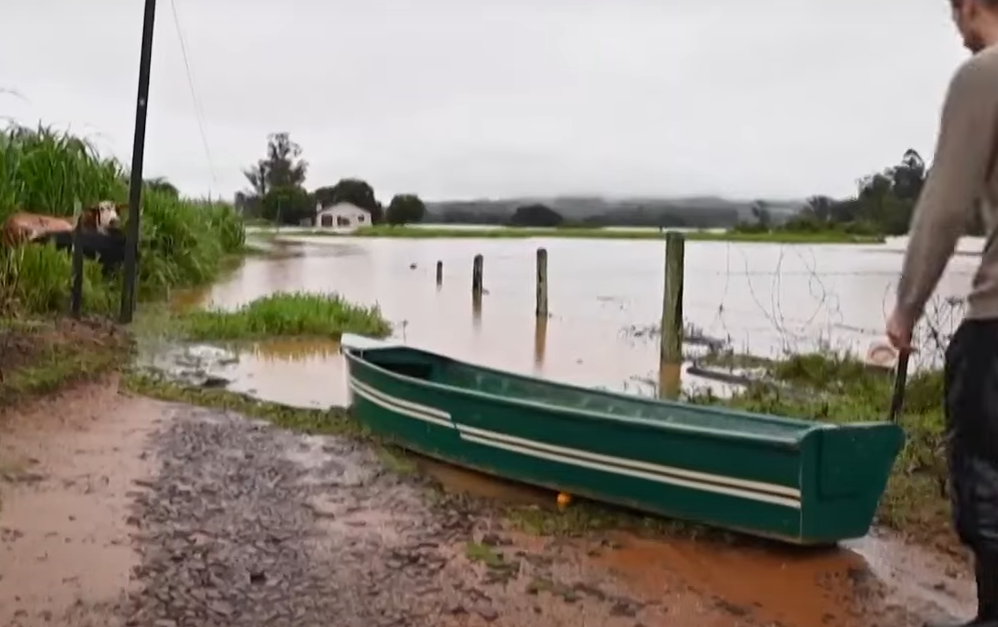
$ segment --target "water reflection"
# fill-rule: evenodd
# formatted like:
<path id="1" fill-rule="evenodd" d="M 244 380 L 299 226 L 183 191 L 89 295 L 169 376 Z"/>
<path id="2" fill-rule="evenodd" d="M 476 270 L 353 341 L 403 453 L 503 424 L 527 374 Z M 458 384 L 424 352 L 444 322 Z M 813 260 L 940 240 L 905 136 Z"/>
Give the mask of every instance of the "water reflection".
<path id="1" fill-rule="evenodd" d="M 658 390 L 658 398 L 674 400 L 679 399 L 681 388 L 682 365 L 678 364 L 669 364 L 662 362 L 659 367 Z"/>
<path id="2" fill-rule="evenodd" d="M 534 343 L 534 372 L 538 374 L 542 373 L 547 340 L 548 316 L 542 316 L 535 319 Z"/>
<path id="3" fill-rule="evenodd" d="M 481 333 L 482 323 L 482 294 L 472 294 L 472 326 L 476 334 Z"/>
<path id="4" fill-rule="evenodd" d="M 208 286 L 198 288 L 192 288 L 177 290 L 171 295 L 170 302 L 170 309 L 175 313 L 181 313 L 203 305 L 207 301 L 210 296 L 212 287 Z"/>
<path id="5" fill-rule="evenodd" d="M 284 363 L 300 361 L 313 358 L 324 359 L 341 356 L 341 350 L 339 341 L 328 339 L 310 339 L 306 340 L 296 339 L 272 340 L 254 343 L 243 349 L 242 354 L 244 358 L 248 357 L 257 359 L 265 363 Z"/>
<path id="6" fill-rule="evenodd" d="M 264 400 L 300 407 L 319 408 L 346 404 L 346 367 L 338 341 L 327 340 L 286 340 L 259 342 L 242 348 L 238 361 L 229 371 L 233 381 L 228 388 L 234 391 L 247 393 Z"/>

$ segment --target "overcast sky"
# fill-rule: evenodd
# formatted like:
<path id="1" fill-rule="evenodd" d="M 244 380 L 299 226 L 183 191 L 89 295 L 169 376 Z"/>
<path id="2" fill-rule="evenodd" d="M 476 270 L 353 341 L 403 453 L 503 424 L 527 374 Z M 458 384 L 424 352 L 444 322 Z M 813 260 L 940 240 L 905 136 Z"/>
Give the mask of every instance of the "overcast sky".
<path id="1" fill-rule="evenodd" d="M 309 188 L 354 175 L 368 180 L 384 200 L 394 192 L 415 192 L 429 199 L 572 193 L 689 195 L 710 193 L 749 198 L 851 193 L 859 176 L 895 162 L 909 146 L 931 157 L 942 97 L 951 72 L 966 55 L 952 28 L 945 0 L 753 0 L 601 0 L 174 0 L 194 79 L 210 155 L 203 145 L 170 0 L 158 1 L 145 175 L 167 177 L 189 194 L 231 194 L 246 185 L 239 170 L 262 156 L 268 132 L 284 130 L 302 145 L 309 164 Z M 93 135 L 103 149 L 130 160 L 143 3 L 139 0 L 15 0 L 2 8 L 0 88 L 17 90 L 24 99 L 0 95 L 0 113 L 32 125 L 39 120 Z"/>

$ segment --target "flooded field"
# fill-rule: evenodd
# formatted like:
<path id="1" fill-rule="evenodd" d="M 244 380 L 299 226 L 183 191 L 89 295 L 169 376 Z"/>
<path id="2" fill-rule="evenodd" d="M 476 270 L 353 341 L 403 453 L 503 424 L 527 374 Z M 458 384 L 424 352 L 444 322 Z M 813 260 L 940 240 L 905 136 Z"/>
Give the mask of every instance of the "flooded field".
<path id="1" fill-rule="evenodd" d="M 664 272 L 664 244 L 647 240 L 499 239 L 489 240 L 354 239 L 287 235 L 274 242 L 275 257 L 253 257 L 226 280 L 202 292 L 183 295 L 182 304 L 233 307 L 278 290 L 335 291 L 356 302 L 379 305 L 396 327 L 396 337 L 464 360 L 568 382 L 650 395 L 657 389 L 658 342 L 654 330 L 660 317 Z M 684 311 L 686 320 L 707 336 L 727 340 L 734 349 L 762 355 L 826 346 L 863 351 L 880 336 L 900 266 L 903 238 L 875 246 L 793 246 L 713 242 L 687 242 Z M 311 406 L 342 404 L 346 397 L 343 364 L 335 345 L 292 343 L 258 345 L 233 366 L 234 389 L 253 392 L 269 400 Z M 967 290 L 981 241 L 967 237 L 950 266 L 938 292 L 941 297 L 962 296 Z M 550 319 L 539 324 L 534 318 L 535 250 L 543 245 L 549 251 Z M 470 292 L 472 258 L 483 254 L 485 295 L 480 311 L 473 308 Z M 444 262 L 443 286 L 435 286 L 435 263 Z M 687 375 L 684 385 L 699 383 Z"/>

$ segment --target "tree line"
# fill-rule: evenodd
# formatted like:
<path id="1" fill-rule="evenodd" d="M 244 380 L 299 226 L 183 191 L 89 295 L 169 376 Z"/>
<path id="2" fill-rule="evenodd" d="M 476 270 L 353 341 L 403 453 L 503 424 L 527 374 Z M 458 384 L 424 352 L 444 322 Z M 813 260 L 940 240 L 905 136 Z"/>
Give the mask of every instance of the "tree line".
<path id="1" fill-rule="evenodd" d="M 762 200 L 752 202 L 746 216 L 744 204 L 740 215 L 727 200 L 717 199 L 717 206 L 683 206 L 682 201 L 650 200 L 613 202 L 600 199 L 578 199 L 579 211 L 585 211 L 587 203 L 593 203 L 594 211 L 586 215 L 572 215 L 573 201 L 560 211 L 542 202 L 478 201 L 441 203 L 431 209 L 433 222 L 482 224 L 488 223 L 535 227 L 578 226 L 645 226 L 698 228 L 728 226 L 742 232 L 842 230 L 854 234 L 899 235 L 907 232 L 912 213 L 929 171 L 927 164 L 915 149 L 905 151 L 899 163 L 859 179 L 856 194 L 837 199 L 827 196 L 811 196 L 795 212 Z M 266 155 L 243 172 L 251 189 L 236 194 L 236 204 L 246 218 L 258 218 L 283 224 L 312 223 L 318 205 L 326 207 L 345 201 L 369 212 L 373 223 L 399 225 L 423 221 L 429 210 L 416 194 L 396 194 L 384 208 L 370 184 L 358 178 L 343 178 L 333 185 L 307 189 L 305 183 L 309 165 L 302 157 L 302 149 L 285 131 L 269 135 Z M 968 233 L 979 234 L 984 230 L 977 211 L 968 226 Z"/>
<path id="2" fill-rule="evenodd" d="M 898 164 L 862 178 L 858 181 L 856 194 L 842 199 L 834 199 L 827 196 L 812 196 L 800 212 L 778 228 L 791 231 L 818 231 L 832 229 L 841 229 L 859 234 L 903 235 L 907 232 L 915 206 L 928 176 L 929 166 L 915 149 L 907 149 Z M 754 223 L 739 225 L 739 230 L 760 230 L 774 228 L 764 203 L 758 203 L 753 207 Z M 980 213 L 975 207 L 968 221 L 966 232 L 971 235 L 983 235 L 984 227 Z"/>
<path id="3" fill-rule="evenodd" d="M 914 209 L 929 172 L 926 162 L 915 149 L 907 149 L 898 163 L 883 170 L 863 177 L 858 181 L 855 195 L 837 199 L 822 195 L 809 197 L 803 207 L 782 220 L 776 218 L 770 204 L 760 199 L 751 204 L 749 218 L 739 220 L 732 228 L 737 231 L 748 232 L 786 231 L 797 232 L 815 232 L 838 230 L 860 235 L 902 235 L 907 233 Z M 531 222 L 533 226 L 551 226 L 566 225 L 566 220 L 543 204 L 517 208 L 511 222 L 518 223 Z M 971 213 L 966 230 L 970 235 L 983 235 L 984 227 L 980 212 L 976 210 Z M 700 225 L 685 224 L 664 209 L 658 218 L 660 227 Z M 602 222 L 606 216 L 595 216 Z M 625 226 L 620 221 L 614 226 Z"/>
<path id="4" fill-rule="evenodd" d="M 311 224 L 316 214 L 317 206 L 327 207 L 343 202 L 349 203 L 370 213 L 372 222 L 399 225 L 422 221 L 427 208 L 416 194 L 396 194 L 385 208 L 379 200 L 370 184 L 358 178 L 344 178 L 330 186 L 320 186 L 309 191 L 305 186 L 309 163 L 302 158 L 302 149 L 285 131 L 268 135 L 266 156 L 242 171 L 251 189 L 236 193 L 235 204 L 245 218 L 257 218 L 281 224 L 294 225 L 305 223 Z"/>

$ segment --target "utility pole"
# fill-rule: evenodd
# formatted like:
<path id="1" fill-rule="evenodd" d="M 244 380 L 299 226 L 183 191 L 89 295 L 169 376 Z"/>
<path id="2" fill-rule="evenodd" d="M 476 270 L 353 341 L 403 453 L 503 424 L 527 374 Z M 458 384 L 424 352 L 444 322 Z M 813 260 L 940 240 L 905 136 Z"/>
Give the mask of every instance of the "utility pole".
<path id="1" fill-rule="evenodd" d="M 142 197 L 144 155 L 149 88 L 155 18 L 156 0 L 145 0 L 138 83 L 129 198 L 129 214 L 126 237 L 126 244 L 124 264 L 124 279 L 120 307 L 120 323 L 127 324 L 132 321 L 136 299 L 137 252 L 140 229 L 140 209 Z"/>

